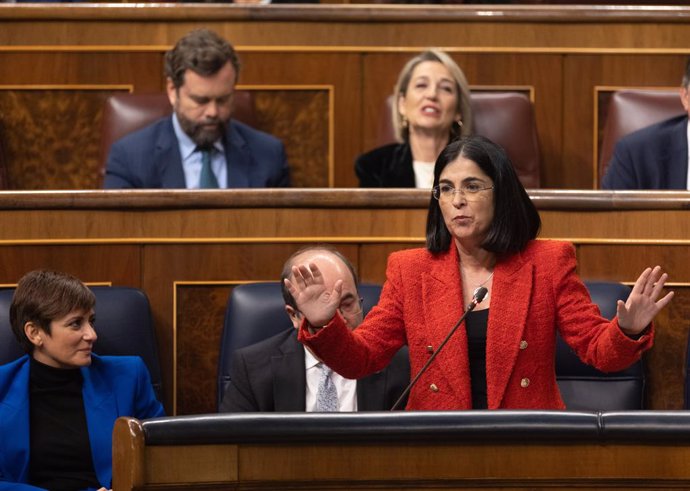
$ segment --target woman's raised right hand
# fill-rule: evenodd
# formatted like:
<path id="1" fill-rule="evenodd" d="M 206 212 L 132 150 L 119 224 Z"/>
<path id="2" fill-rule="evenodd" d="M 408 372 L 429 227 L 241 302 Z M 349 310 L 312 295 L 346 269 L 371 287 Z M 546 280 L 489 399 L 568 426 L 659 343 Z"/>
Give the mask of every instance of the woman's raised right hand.
<path id="1" fill-rule="evenodd" d="M 285 279 L 285 284 L 295 301 L 297 308 L 313 328 L 321 328 L 332 320 L 340 304 L 342 293 L 342 280 L 336 281 L 332 291 L 328 291 L 324 283 L 324 279 L 317 265 L 311 263 L 307 265 L 292 266 L 292 279 Z"/>

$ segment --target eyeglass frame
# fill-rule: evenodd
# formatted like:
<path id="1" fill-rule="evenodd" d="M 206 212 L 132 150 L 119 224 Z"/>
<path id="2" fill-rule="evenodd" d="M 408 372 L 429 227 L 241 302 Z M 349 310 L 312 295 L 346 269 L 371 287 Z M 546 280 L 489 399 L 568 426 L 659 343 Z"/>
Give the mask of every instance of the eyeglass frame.
<path id="1" fill-rule="evenodd" d="M 355 302 L 351 304 L 354 308 L 354 306 L 358 306 L 358 308 L 357 309 L 352 311 L 353 312 L 345 311 L 344 311 L 342 306 L 340 304 L 337 309 L 344 317 L 345 315 L 352 316 L 357 315 L 363 311 L 363 306 L 364 298 L 362 297 L 357 297 Z"/>
<path id="2" fill-rule="evenodd" d="M 357 297 L 355 302 L 352 303 L 353 306 L 358 305 L 357 309 L 351 312 L 342 310 L 344 309 L 340 305 L 336 308 L 342 316 L 353 316 L 363 312 L 363 308 L 364 298 L 362 297 Z M 295 308 L 295 313 L 301 317 L 304 315 L 300 311 Z"/>
<path id="3" fill-rule="evenodd" d="M 478 194 L 482 191 L 490 190 L 495 188 L 495 184 L 487 187 L 479 187 L 473 191 L 469 190 L 468 186 L 477 185 L 471 182 L 462 185 L 458 190 L 453 186 L 449 184 L 442 184 L 432 187 L 432 196 L 439 201 L 443 198 L 452 200 L 457 193 L 465 197 L 472 196 Z M 441 191 L 441 186 L 446 186 L 452 190 L 451 196 L 445 196 Z"/>

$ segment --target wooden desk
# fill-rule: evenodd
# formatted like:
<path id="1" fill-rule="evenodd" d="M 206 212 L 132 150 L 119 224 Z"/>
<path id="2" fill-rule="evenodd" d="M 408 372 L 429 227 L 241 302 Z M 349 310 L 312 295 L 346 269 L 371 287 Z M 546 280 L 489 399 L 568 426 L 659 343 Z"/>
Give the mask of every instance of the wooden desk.
<path id="1" fill-rule="evenodd" d="M 143 421 L 120 417 L 115 424 L 113 460 L 114 490 L 239 489 L 351 490 L 398 489 L 428 490 L 435 489 L 611 489 L 687 488 L 690 484 L 688 433 L 688 415 L 659 412 L 623 413 L 592 413 L 508 411 L 465 411 L 457 412 L 427 412 L 351 414 L 279 414 L 213 415 L 200 418 L 173 418 Z"/>

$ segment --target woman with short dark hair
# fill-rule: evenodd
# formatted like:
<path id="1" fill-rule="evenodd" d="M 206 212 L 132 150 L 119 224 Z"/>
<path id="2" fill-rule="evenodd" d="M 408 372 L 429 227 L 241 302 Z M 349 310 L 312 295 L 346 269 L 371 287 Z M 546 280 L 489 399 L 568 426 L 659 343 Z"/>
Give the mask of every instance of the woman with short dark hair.
<path id="1" fill-rule="evenodd" d="M 111 488 L 112 476 L 112 431 L 115 420 L 120 416 L 147 418 L 165 415 L 162 406 L 156 399 L 147 369 L 140 358 L 125 356 L 99 356 L 91 352 L 97 336 L 94 326 L 95 295 L 78 279 L 63 273 L 47 271 L 34 271 L 25 275 L 18 283 L 10 309 L 10 320 L 13 333 L 28 355 L 0 367 L 0 489 L 48 489 L 52 491 Z"/>
<path id="2" fill-rule="evenodd" d="M 316 265 L 293 266 L 294 281 L 285 281 L 304 320 L 298 337 L 322 360 L 345 378 L 359 378 L 382 369 L 403 344 L 408 344 L 412 375 L 418 373 L 459 319 L 465 306 L 475 305 L 459 329 L 410 392 L 407 409 L 441 410 L 464 409 L 565 409 L 556 381 L 554 365 L 557 331 L 583 361 L 604 371 L 620 371 L 636 361 L 653 344 L 652 318 L 673 298 L 673 291 L 660 298 L 667 276 L 658 266 L 643 271 L 626 302 L 618 301 L 616 318 L 610 321 L 602 317 L 576 272 L 575 250 L 570 243 L 535 239 L 540 227 L 539 215 L 520 182 L 503 149 L 484 137 L 469 137 L 454 141 L 441 153 L 435 165 L 433 187 L 427 222 L 427 248 L 396 252 L 390 255 L 380 300 L 357 329 L 350 332 L 337 311 L 342 286 L 336 283 L 332 291 L 326 290 Z M 487 292 L 479 303 L 475 295 L 479 288 Z"/>

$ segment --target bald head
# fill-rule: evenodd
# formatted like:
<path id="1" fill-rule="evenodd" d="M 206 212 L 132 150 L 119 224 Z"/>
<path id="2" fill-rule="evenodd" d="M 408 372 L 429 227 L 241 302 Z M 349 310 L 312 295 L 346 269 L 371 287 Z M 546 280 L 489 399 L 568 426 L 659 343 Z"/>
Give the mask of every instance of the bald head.
<path id="1" fill-rule="evenodd" d="M 295 266 L 315 264 L 321 271 L 326 289 L 331 290 L 339 279 L 343 282 L 340 311 L 347 324 L 352 328 L 358 327 L 362 320 L 362 315 L 359 297 L 357 286 L 358 281 L 353 266 L 345 257 L 332 247 L 320 246 L 313 246 L 296 252 L 285 263 L 281 277 L 282 289 L 287 311 L 290 316 L 294 326 L 298 327 L 301 320 L 301 315 L 297 309 L 294 299 L 284 284 L 284 280 L 293 278 L 291 267 Z"/>

